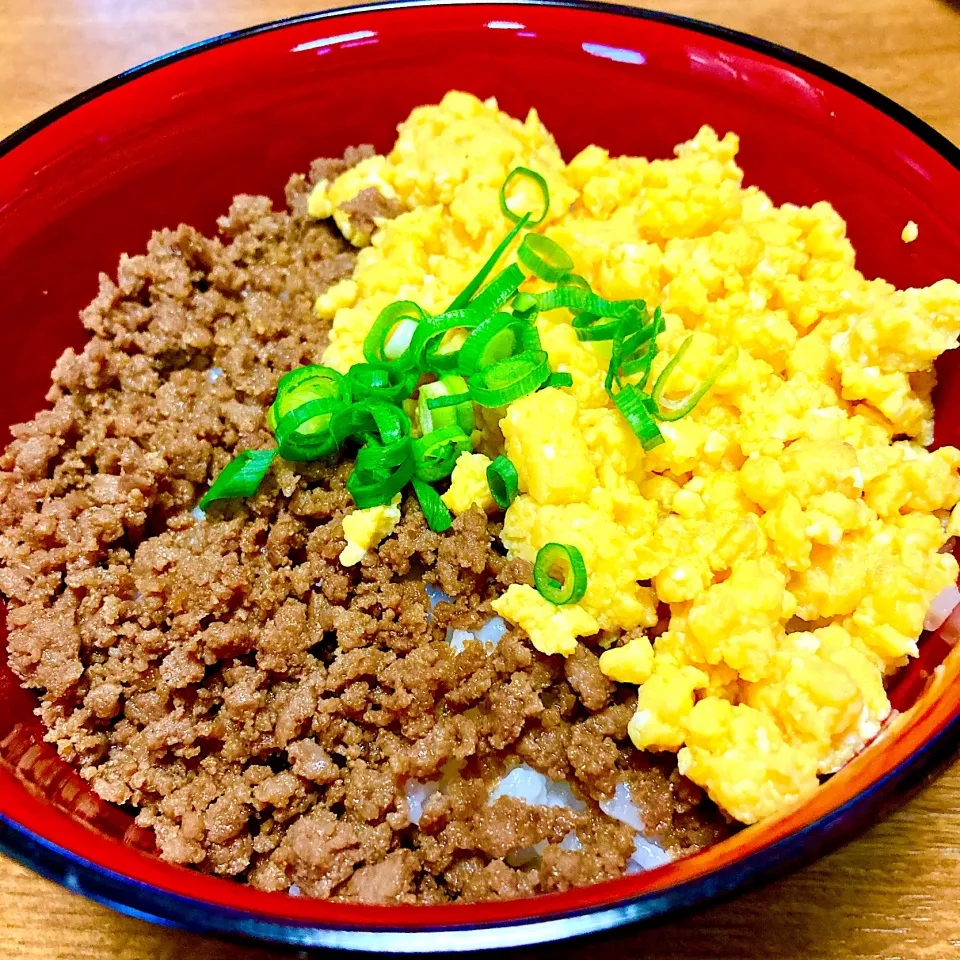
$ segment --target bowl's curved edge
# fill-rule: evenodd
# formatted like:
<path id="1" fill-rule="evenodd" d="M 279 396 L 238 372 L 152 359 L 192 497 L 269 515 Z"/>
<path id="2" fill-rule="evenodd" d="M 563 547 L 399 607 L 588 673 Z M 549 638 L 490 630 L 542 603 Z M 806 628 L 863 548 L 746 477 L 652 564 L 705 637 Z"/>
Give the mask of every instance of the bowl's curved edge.
<path id="1" fill-rule="evenodd" d="M 817 59 L 784 46 L 740 31 L 691 17 L 601 0 L 507 0 L 512 5 L 581 9 L 625 16 L 678 26 L 750 49 L 804 70 L 843 89 L 886 114 L 916 135 L 960 170 L 960 147 L 908 109 L 861 81 Z M 315 22 L 368 12 L 436 6 L 503 6 L 503 0 L 483 0 L 471 5 L 468 0 L 384 0 L 298 15 L 266 22 L 226 33 L 188 45 L 125 70 L 69 98 L 0 140 L 0 158 L 31 136 L 82 105 L 115 88 L 162 67 L 208 49 L 297 24 Z"/>
<path id="2" fill-rule="evenodd" d="M 891 792 L 909 778 L 915 781 L 952 751 L 960 725 L 959 715 L 902 763 L 844 805 L 782 840 L 718 871 L 678 886 L 608 907 L 595 908 L 564 916 L 496 925 L 415 931 L 324 928 L 302 923 L 265 920 L 246 912 L 217 907 L 149 886 L 99 866 L 35 834 L 0 814 L 0 851 L 26 867 L 72 891 L 133 917 L 194 932 L 253 938 L 310 948 L 319 947 L 371 952 L 419 953 L 456 952 L 523 946 L 587 935 L 635 922 L 651 922 L 715 902 L 779 876 L 835 847 L 869 824 L 876 813 L 891 802 Z M 897 121 L 960 171 L 960 148 L 909 110 L 860 81 L 820 61 L 770 41 L 694 18 L 595 0 L 510 0 L 509 5 L 582 9 L 669 24 L 723 40 L 803 70 L 842 89 Z M 203 40 L 142 63 L 82 91 L 0 140 L 0 158 L 46 127 L 99 96 L 162 67 L 212 48 L 296 24 L 322 21 L 360 13 L 433 6 L 466 6 L 465 0 L 387 0 L 282 18 Z M 502 7 L 503 3 L 487 2 L 476 6 Z"/>
<path id="3" fill-rule="evenodd" d="M 915 753 L 870 788 L 818 821 L 737 863 L 688 883 L 613 906 L 563 916 L 506 924 L 412 931 L 317 927 L 309 924 L 266 920 L 242 911 L 213 906 L 148 886 L 98 866 L 38 836 L 0 815 L 0 852 L 66 889 L 132 917 L 200 934 L 250 938 L 301 947 L 402 954 L 475 951 L 527 946 L 604 932 L 627 924 L 662 922 L 665 918 L 693 911 L 754 888 L 817 858 L 872 824 L 878 812 L 900 804 L 932 769 L 955 754 L 959 716 Z"/>

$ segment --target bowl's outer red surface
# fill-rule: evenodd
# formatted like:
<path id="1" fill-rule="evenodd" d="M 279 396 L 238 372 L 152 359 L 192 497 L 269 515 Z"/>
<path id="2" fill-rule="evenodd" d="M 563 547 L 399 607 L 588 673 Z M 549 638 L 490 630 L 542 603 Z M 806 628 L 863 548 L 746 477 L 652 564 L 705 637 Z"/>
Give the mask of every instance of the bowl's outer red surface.
<path id="1" fill-rule="evenodd" d="M 618 153 L 666 156 L 704 123 L 739 133 L 747 183 L 760 185 L 778 202 L 810 203 L 828 199 L 847 220 L 862 271 L 905 287 L 960 275 L 960 171 L 948 143 L 877 97 L 882 110 L 867 104 L 851 81 L 771 47 L 764 53 L 717 31 L 603 10 L 541 5 L 495 5 L 376 8 L 294 22 L 193 51 L 110 86 L 48 123 L 40 122 L 8 141 L 0 158 L 0 301 L 6 386 L 0 404 L 3 425 L 27 419 L 42 407 L 52 365 L 63 349 L 85 341 L 77 313 L 96 293 L 98 271 L 114 274 L 120 253 L 142 251 L 152 229 L 185 222 L 209 231 L 236 192 L 267 193 L 280 202 L 286 178 L 317 156 L 340 154 L 347 145 L 368 142 L 388 150 L 398 122 L 416 105 L 437 101 L 451 86 L 497 99 L 517 116 L 535 106 L 568 159 L 591 142 Z M 561 935 L 647 916 L 729 890 L 771 866 L 750 858 L 822 816 L 835 826 L 837 808 L 902 765 L 957 716 L 956 695 L 923 704 L 907 728 L 867 754 L 847 776 L 835 778 L 811 807 L 699 856 L 633 878 L 534 900 L 443 908 L 364 907 L 313 902 L 263 893 L 163 863 L 141 850 L 144 838 L 126 815 L 99 802 L 49 748 L 36 745 L 35 697 L 21 690 L 4 662 L 0 671 L 0 756 L 0 812 L 49 845 L 149 886 L 119 895 L 76 881 L 84 891 L 146 914 L 220 930 L 238 930 L 302 942 L 348 943 L 309 929 L 424 929 L 496 923 L 500 932 L 470 940 L 474 946 Z M 569 920 L 551 932 L 503 934 L 503 925 L 623 904 L 628 897 L 634 906 L 580 926 Z M 959 379 L 944 367 L 938 402 L 938 442 L 960 439 L 957 417 Z M 206 922 L 151 903 L 151 887 L 245 913 L 208 912 Z M 907 247 L 899 236 L 911 218 L 920 225 L 919 239 Z M 436 939 L 420 941 L 419 949 L 464 946 Z M 256 918 L 305 925 L 260 929 Z M 826 841 L 812 833 L 809 850 Z"/>

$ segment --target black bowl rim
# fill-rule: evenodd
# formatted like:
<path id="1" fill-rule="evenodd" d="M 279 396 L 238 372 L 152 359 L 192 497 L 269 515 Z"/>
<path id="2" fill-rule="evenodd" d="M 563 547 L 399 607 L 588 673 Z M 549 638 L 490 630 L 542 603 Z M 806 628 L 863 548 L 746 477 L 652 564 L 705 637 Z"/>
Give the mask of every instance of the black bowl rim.
<path id="1" fill-rule="evenodd" d="M 133 917 L 202 934 L 249 938 L 301 947 L 319 947 L 383 953 L 429 953 L 517 947 L 587 935 L 632 923 L 661 921 L 671 915 L 699 908 L 789 871 L 839 844 L 881 810 L 885 797 L 908 778 L 913 780 L 951 749 L 960 723 L 959 716 L 869 788 L 802 829 L 719 870 L 671 888 L 642 895 L 611 906 L 599 906 L 568 914 L 501 923 L 415 930 L 335 928 L 288 920 L 266 919 L 251 912 L 215 906 L 196 899 L 164 891 L 99 866 L 0 815 L 0 852 L 66 888 Z M 46 127 L 99 96 L 165 66 L 213 48 L 294 25 L 363 13 L 435 6 L 523 6 L 579 9 L 672 25 L 736 45 L 803 70 L 850 93 L 905 127 L 960 171 L 960 147 L 897 102 L 834 67 L 789 48 L 740 31 L 685 16 L 596 0 L 482 0 L 385 0 L 283 18 L 215 36 L 141 63 L 85 90 L 40 115 L 0 141 L 0 159 Z"/>

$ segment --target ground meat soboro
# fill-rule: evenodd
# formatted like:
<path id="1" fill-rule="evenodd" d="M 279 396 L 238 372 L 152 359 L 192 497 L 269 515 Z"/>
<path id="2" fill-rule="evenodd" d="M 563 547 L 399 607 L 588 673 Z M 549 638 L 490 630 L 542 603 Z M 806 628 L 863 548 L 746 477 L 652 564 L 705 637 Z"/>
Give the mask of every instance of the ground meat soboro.
<path id="1" fill-rule="evenodd" d="M 571 660 L 542 656 L 517 632 L 507 633 L 492 654 L 472 640 L 457 654 L 446 641 L 447 627 L 478 628 L 489 613 L 489 600 L 508 583 L 530 581 L 529 566 L 504 559 L 492 546 L 495 525 L 480 511 L 463 515 L 444 536 L 428 530 L 415 499 L 407 498 L 397 532 L 354 568 L 339 566 L 350 464 L 275 465 L 257 498 L 212 506 L 205 520 L 194 508 L 201 494 L 236 451 L 272 445 L 263 417 L 281 375 L 297 365 L 320 361 L 328 332 L 311 307 L 316 294 L 353 269 L 353 254 L 329 226 L 305 218 L 310 185 L 366 155 L 359 149 L 340 161 L 320 161 L 288 184 L 289 212 L 275 212 L 266 197 L 239 196 L 211 240 L 184 226 L 154 234 L 146 255 L 122 259 L 116 283 L 103 276 L 99 295 L 82 317 L 92 337 L 80 356 L 68 349 L 55 368 L 48 409 L 20 427 L 0 463 L 0 587 L 8 598 L 9 660 L 26 685 L 38 690 L 49 738 L 104 799 L 136 808 L 165 858 L 274 890 L 359 901 L 441 902 L 527 895 L 621 875 L 633 850 L 633 830 L 601 813 L 596 802 L 610 795 L 618 779 L 627 779 L 653 837 L 678 852 L 699 848 L 727 831 L 712 805 L 665 760 L 640 755 L 625 736 L 632 695 L 601 676 L 594 651 L 582 646 Z M 556 780 L 568 779 L 586 803 L 585 811 L 531 806 L 507 796 L 489 804 L 489 785 L 517 758 Z M 417 825 L 410 820 L 408 785 L 443 779 L 446 787 L 426 801 Z M 424 581 L 435 583 L 452 598 L 431 612 Z M 574 830 L 581 848 L 560 844 Z M 537 856 L 516 856 L 537 844 Z"/>

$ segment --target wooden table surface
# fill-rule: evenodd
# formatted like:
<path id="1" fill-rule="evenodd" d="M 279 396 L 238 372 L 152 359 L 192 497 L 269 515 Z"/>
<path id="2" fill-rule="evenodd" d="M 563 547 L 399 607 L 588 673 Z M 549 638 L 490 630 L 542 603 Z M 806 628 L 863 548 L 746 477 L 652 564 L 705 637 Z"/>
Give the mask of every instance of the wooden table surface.
<path id="1" fill-rule="evenodd" d="M 774 960 L 943 960 L 960 956 L 960 761 L 908 805 L 858 839 L 814 865 L 764 889 L 655 931 L 620 933 L 598 945 L 584 943 L 551 948 L 541 956 L 585 960 L 603 951 L 613 960 L 629 958 L 704 960 Z M 227 30 L 328 5 L 319 0 L 0 0 L 0 137 L 79 90 L 147 58 Z M 790 46 L 842 69 L 894 98 L 960 144 L 960 2 L 943 0 L 674 0 L 650 5 L 732 26 Z M 0 957 L 39 960 L 193 960 L 265 960 L 279 953 L 209 941 L 121 916 L 75 896 L 0 857 Z"/>

